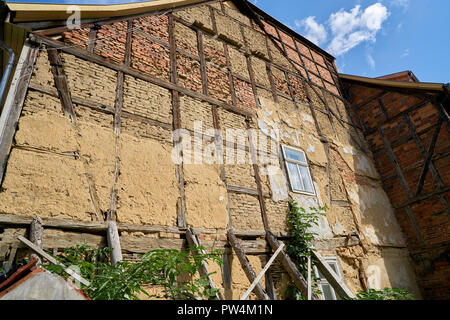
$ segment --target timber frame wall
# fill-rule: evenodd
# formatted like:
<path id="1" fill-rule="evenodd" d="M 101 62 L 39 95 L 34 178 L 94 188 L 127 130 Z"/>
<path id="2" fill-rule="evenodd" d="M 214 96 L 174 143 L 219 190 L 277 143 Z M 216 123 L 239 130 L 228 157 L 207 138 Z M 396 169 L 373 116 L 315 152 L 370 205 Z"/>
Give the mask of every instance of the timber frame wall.
<path id="1" fill-rule="evenodd" d="M 371 156 L 359 125 L 355 124 L 359 117 L 342 96 L 339 76 L 332 57 L 300 36 L 296 35 L 262 12 L 242 1 L 235 1 L 236 6 L 253 18 L 246 23 L 231 15 L 230 8 L 219 1 L 206 1 L 201 3 L 172 9 L 84 24 L 81 30 L 74 32 L 62 27 L 32 32 L 29 37 L 33 45 L 27 66 L 33 68 L 38 50 L 48 55 L 54 86 L 40 84 L 27 77 L 21 77 L 18 87 L 14 108 L 16 114 L 12 119 L 8 139 L 0 141 L 0 180 L 4 182 L 8 158 L 13 149 L 55 154 L 56 152 L 17 144 L 13 137 L 27 91 L 59 99 L 62 113 L 75 124 L 78 120 L 77 108 L 84 107 L 96 113 L 112 116 L 115 139 L 115 158 L 113 183 L 110 189 L 110 201 L 107 211 L 101 208 L 92 177 L 86 174 L 93 208 L 92 222 L 74 221 L 43 217 L 43 227 L 56 232 L 43 235 L 42 244 L 45 249 L 56 250 L 87 240 L 90 245 L 104 246 L 108 221 L 120 221 L 118 180 L 121 170 L 119 143 L 127 119 L 157 127 L 166 132 L 182 128 L 181 97 L 189 97 L 212 105 L 208 118 L 216 129 L 221 129 L 221 111 L 225 110 L 245 119 L 245 128 L 254 128 L 259 103 L 259 89 L 269 92 L 275 102 L 286 98 L 298 108 L 310 109 L 317 133 L 326 150 L 330 151 L 329 144 L 338 137 L 338 126 L 347 131 L 357 150 Z M 268 255 L 279 246 L 277 238 L 285 239 L 286 233 L 275 229 L 268 214 L 267 202 L 270 196 L 264 187 L 258 165 L 253 165 L 254 188 L 227 183 L 224 165 L 221 165 L 221 178 L 226 187 L 227 195 L 249 195 L 257 199 L 262 229 L 240 230 L 234 226 L 230 207 L 228 207 L 229 223 L 223 230 L 194 229 L 205 246 L 214 245 L 224 250 L 225 270 L 229 262 L 227 257 L 231 251 L 230 243 L 236 253 L 241 252 L 234 236 L 240 237 L 244 255 Z M 118 223 L 118 230 L 121 234 L 120 240 L 125 259 L 156 248 L 184 248 L 186 244 L 186 179 L 181 164 L 175 168 L 178 195 L 176 226 L 126 224 Z M 113 106 L 75 94 L 64 71 L 67 56 L 90 62 L 116 72 Z M 125 110 L 124 105 L 124 87 L 127 76 L 170 90 L 171 123 Z M 0 225 L 8 227 L 9 233 L 3 235 L 2 242 L 8 245 L 1 254 L 11 262 L 15 260 L 17 248 L 24 248 L 16 239 L 18 235 L 26 235 L 33 219 L 8 212 L 0 215 Z M 135 64 L 136 53 L 132 46 L 138 36 L 149 41 L 154 51 L 168 53 L 163 59 L 159 54 L 155 60 L 163 67 Z M 196 8 L 206 4 L 211 18 L 211 25 L 195 20 L 188 21 L 177 13 L 192 8 Z M 317 245 L 328 251 L 361 244 L 358 237 L 350 235 Z M 192 52 L 192 47 L 175 37 L 175 24 L 182 26 L 196 35 L 196 49 Z M 285 253 L 281 260 L 300 290 L 305 291 L 304 282 Z M 135 24 L 140 19 L 147 19 L 155 27 L 167 22 L 167 32 L 154 28 L 154 32 L 138 30 Z M 238 28 L 238 39 L 218 28 L 217 19 L 224 18 Z M 245 57 L 245 76 L 232 65 L 230 55 L 236 52 Z M 248 43 L 246 32 L 251 32 L 265 40 L 262 47 L 255 48 L 253 43 Z M 255 73 L 255 61 L 261 61 L 268 80 L 264 84 Z M 266 290 L 270 298 L 274 298 L 269 272 L 266 278 Z M 241 146 L 253 156 L 256 148 L 249 137 L 248 146 Z M 223 273 L 224 287 L 231 286 L 229 273 L 226 269 Z M 57 153 L 61 156 L 76 159 L 81 155 L 74 153 Z M 108 37 L 114 36 L 114 27 L 120 31 L 112 43 L 108 43 Z M 144 233 L 152 239 L 134 237 L 132 233 Z M 331 158 L 327 152 L 327 174 L 329 177 Z M 216 49 L 206 45 L 208 41 L 220 44 Z M 222 74 L 227 81 L 218 81 L 215 74 Z M 349 208 L 349 204 L 336 201 L 335 205 Z M 366 288 L 363 272 L 361 270 L 361 286 Z M 64 237 L 57 237 L 58 230 L 65 230 Z M 257 287 L 259 297 L 264 298 L 266 294 Z M 248 269 L 247 277 L 251 281 L 254 276 Z M 187 82 L 186 73 L 196 80 Z M 182 69 L 188 65 L 193 67 L 189 70 Z M 326 125 L 317 119 L 326 119 Z M 355 181 L 364 180 L 356 176 Z"/>
<path id="2" fill-rule="evenodd" d="M 448 299 L 450 295 L 450 283 L 448 276 L 450 269 L 449 259 L 450 255 L 450 205 L 450 128 L 448 111 L 450 107 L 448 85 L 440 92 L 410 89 L 406 90 L 366 84 L 358 81 L 344 80 L 344 86 L 359 121 L 372 152 L 385 189 L 395 209 L 397 218 L 408 239 L 408 246 L 415 265 L 418 282 L 426 299 Z"/>

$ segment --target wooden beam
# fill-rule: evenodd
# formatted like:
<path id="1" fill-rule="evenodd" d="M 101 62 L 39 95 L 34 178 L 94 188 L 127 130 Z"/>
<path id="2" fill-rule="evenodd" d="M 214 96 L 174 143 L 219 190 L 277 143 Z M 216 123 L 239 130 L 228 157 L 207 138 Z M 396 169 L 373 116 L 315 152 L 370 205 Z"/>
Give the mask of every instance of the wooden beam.
<path id="1" fill-rule="evenodd" d="M 252 284 L 255 281 L 256 275 L 247 258 L 244 251 L 238 241 L 236 237 L 230 228 L 227 233 L 228 239 L 236 254 L 247 277 Z M 254 292 L 260 300 L 270 300 L 269 297 L 261 285 L 257 283 L 253 290 Z"/>
<path id="2" fill-rule="evenodd" d="M 34 66 L 39 49 L 30 45 L 27 41 L 23 48 L 8 94 L 6 98 L 0 120 L 0 187 L 1 187 L 5 174 L 6 167 L 17 126 L 27 92 L 28 87 L 33 71 Z"/>
<path id="3" fill-rule="evenodd" d="M 401 186 L 407 198 L 409 199 L 413 198 L 407 182 L 404 176 L 400 166 L 396 157 L 393 151 L 390 143 L 387 138 L 384 134 L 382 127 L 379 127 L 378 130 L 383 142 L 386 153 L 391 161 L 397 174 Z M 415 218 L 412 209 L 408 206 L 404 206 L 409 220 L 416 237 L 422 247 L 426 244 L 419 226 Z"/>
<path id="4" fill-rule="evenodd" d="M 262 219 L 265 230 L 270 230 L 269 221 L 267 214 L 266 206 L 263 191 L 260 174 L 259 171 L 259 167 L 257 161 L 257 151 L 255 146 L 253 143 L 257 138 L 253 136 L 253 132 L 251 129 L 250 124 L 247 120 L 246 125 L 247 127 L 249 144 L 251 161 L 253 165 L 254 174 L 258 192 L 258 197 L 260 205 Z"/>
<path id="5" fill-rule="evenodd" d="M 397 114 L 393 116 L 392 116 L 384 122 L 378 125 L 380 127 L 393 121 L 403 116 L 423 107 L 431 101 L 427 99 Z M 378 127 L 370 130 L 366 130 L 364 133 L 365 138 L 366 137 L 370 135 L 379 131 Z"/>
<path id="6" fill-rule="evenodd" d="M 58 92 L 59 97 L 61 102 L 63 113 L 67 116 L 71 118 L 72 122 L 76 122 L 76 118 L 68 84 L 67 79 L 63 71 L 62 61 L 56 48 L 47 48 L 48 57 L 51 67 L 52 73 L 54 78 L 55 86 Z"/>
<path id="7" fill-rule="evenodd" d="M 417 146 L 424 157 L 424 161 L 426 160 L 427 152 L 419 135 L 420 134 L 416 132 L 415 127 L 408 115 L 405 115 L 404 118 L 408 126 L 411 135 L 415 141 Z M 445 185 L 438 171 L 433 162 L 434 157 L 433 156 L 429 164 L 429 169 L 437 186 L 442 189 Z M 449 214 L 450 212 L 450 207 L 447 201 L 443 195 L 439 195 L 440 202 L 444 207 Z"/>
<path id="8" fill-rule="evenodd" d="M 191 228 L 186 229 L 186 238 L 190 246 L 193 247 L 197 248 L 201 247 L 200 241 Z M 202 266 L 199 272 L 201 276 L 207 276 L 209 282 L 210 288 L 215 289 L 217 289 L 216 288 L 213 281 L 205 261 L 202 261 Z M 216 295 L 216 296 L 218 300 L 224 300 L 221 293 L 219 291 Z M 192 251 L 194 255 L 198 255 L 198 251 Z M 201 252 L 203 254 L 205 253 L 202 249 Z"/>
<path id="9" fill-rule="evenodd" d="M 307 287 L 307 283 L 304 277 L 299 271 L 292 260 L 290 258 L 283 250 L 280 257 L 283 265 L 291 277 L 297 287 L 306 299 L 308 293 Z M 273 250 L 278 250 L 280 244 L 278 240 L 272 232 L 268 231 L 266 233 L 267 239 L 269 243 Z M 319 300 L 319 297 L 315 294 L 312 295 L 312 300 Z"/>
<path id="10" fill-rule="evenodd" d="M 386 121 L 389 120 L 389 115 L 387 110 L 383 103 L 382 99 L 380 98 L 376 99 L 378 100 L 378 104 L 380 109 L 384 116 Z"/>
<path id="11" fill-rule="evenodd" d="M 165 80 L 154 77 L 125 65 L 114 62 L 95 54 L 87 52 L 88 51 L 72 46 L 68 46 L 61 42 L 32 32 L 30 35 L 30 39 L 35 42 L 44 44 L 80 58 L 100 65 L 116 71 L 121 71 L 129 75 L 144 81 L 146 81 L 170 90 L 174 90 L 178 92 L 194 98 L 202 100 L 225 109 L 245 116 L 252 117 L 256 116 L 256 112 L 248 110 L 246 108 L 230 105 L 212 97 L 190 90 Z"/>
<path id="12" fill-rule="evenodd" d="M 430 193 L 419 195 L 420 196 L 413 197 L 402 203 L 398 205 L 397 205 L 392 206 L 396 209 L 401 209 L 424 200 L 431 197 L 441 195 L 450 191 L 450 186 L 446 186 L 442 188 L 440 188 Z"/>
<path id="13" fill-rule="evenodd" d="M 318 269 L 324 276 L 330 285 L 332 286 L 336 293 L 341 299 L 355 298 L 355 295 L 349 290 L 344 281 L 340 279 L 340 278 L 329 265 L 321 255 L 320 253 L 315 250 L 311 250 L 312 256 L 316 259 L 317 263 L 316 265 Z"/>
<path id="14" fill-rule="evenodd" d="M 30 239 L 37 247 L 42 248 L 43 227 L 43 222 L 42 220 L 39 216 L 35 216 L 32 221 L 30 228 Z"/>
<path id="15" fill-rule="evenodd" d="M 111 262 L 113 265 L 118 263 L 119 262 L 123 259 L 118 229 L 116 223 L 113 221 L 109 221 L 108 223 L 107 238 L 108 246 L 112 249 L 111 254 Z"/>
<path id="16" fill-rule="evenodd" d="M 434 133 L 428 149 L 423 168 L 420 176 L 415 195 L 416 197 L 422 192 L 426 176 L 428 172 L 429 168 L 434 152 L 437 140 L 443 123 L 443 119 L 440 117 L 438 121 L 437 127 Z"/>
<path id="17" fill-rule="evenodd" d="M 272 256 L 263 269 L 256 278 L 241 298 L 240 300 L 247 300 L 248 297 L 253 290 L 255 286 L 256 286 L 267 271 L 272 264 L 276 258 L 280 253 L 284 247 L 284 243 L 282 243 L 275 253 Z"/>
<path id="18" fill-rule="evenodd" d="M 96 40 L 98 29 L 98 27 L 96 26 L 94 26 L 90 28 L 89 36 L 89 40 L 87 46 L 87 51 L 92 53 L 94 50 L 96 44 Z"/>
<path id="19" fill-rule="evenodd" d="M 83 284 L 89 287 L 90 283 L 90 282 L 85 279 L 78 274 L 70 268 L 66 268 L 66 266 L 59 262 L 54 258 L 48 254 L 43 250 L 22 236 L 18 236 L 18 239 L 27 246 L 50 262 L 54 264 L 59 265 L 64 268 L 64 271 Z"/>

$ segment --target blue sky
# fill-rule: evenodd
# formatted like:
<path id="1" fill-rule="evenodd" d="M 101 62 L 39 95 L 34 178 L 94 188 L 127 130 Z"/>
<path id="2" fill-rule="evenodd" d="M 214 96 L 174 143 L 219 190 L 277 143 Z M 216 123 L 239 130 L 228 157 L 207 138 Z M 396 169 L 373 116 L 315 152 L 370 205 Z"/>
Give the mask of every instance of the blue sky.
<path id="1" fill-rule="evenodd" d="M 276 0 L 250 0 L 265 11 L 332 54 L 337 58 L 337 65 L 341 72 L 363 76 L 374 77 L 411 69 L 422 82 L 450 82 L 450 43 L 448 33 L 450 6 L 450 1 L 446 0 Z M 83 3 L 120 3 L 137 1 L 113 0 L 74 0 L 34 0 L 26 1 L 22 0 L 17 2 Z"/>

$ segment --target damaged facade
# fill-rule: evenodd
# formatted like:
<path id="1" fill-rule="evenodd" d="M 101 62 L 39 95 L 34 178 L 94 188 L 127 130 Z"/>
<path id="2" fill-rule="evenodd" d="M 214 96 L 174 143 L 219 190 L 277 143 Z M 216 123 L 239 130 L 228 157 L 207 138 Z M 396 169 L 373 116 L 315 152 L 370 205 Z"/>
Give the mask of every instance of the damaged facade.
<path id="1" fill-rule="evenodd" d="M 286 240 L 289 202 L 294 200 L 302 207 L 328 206 L 327 216 L 320 219 L 315 247 L 333 265 L 351 292 L 389 287 L 408 289 L 418 298 L 449 297 L 445 272 L 438 276 L 439 288 L 446 288 L 439 297 L 427 290 L 414 257 L 408 221 L 400 214 L 390 188 L 396 186 L 380 164 L 383 160 L 370 134 L 380 123 L 369 126 L 378 117 L 360 113 L 372 109 L 369 104 L 359 108 L 349 80 L 340 76 L 330 55 L 246 1 L 148 1 L 140 11 L 113 13 L 108 17 L 83 15 L 82 28 L 73 30 L 43 21 L 36 23 L 36 16 L 10 4 L 11 14 L 3 29 L 29 28 L 27 42 L 17 50 L 17 66 L 2 110 L 0 160 L 0 262 L 11 264 L 29 253 L 16 236 L 28 236 L 31 220 L 38 214 L 44 221 L 42 248 L 54 252 L 84 241 L 93 246 L 107 246 L 106 221 L 117 221 L 124 260 L 156 248 L 186 248 L 186 227 L 192 227 L 204 246 L 223 250 L 224 267 L 210 266 L 214 282 L 226 299 L 239 299 L 251 284 L 227 237 L 230 228 L 237 237 L 254 272 L 259 273 L 274 252 L 265 239 L 268 229 L 281 240 Z M 448 138 L 448 117 L 437 139 L 441 158 L 431 160 L 440 175 L 440 188 L 447 191 L 438 195 L 443 213 L 432 216 L 443 225 L 440 244 L 448 240 Z M 262 281 L 270 298 L 283 299 L 291 279 L 278 258 Z M 430 106 L 430 117 L 445 113 L 444 107 Z M 402 93 L 413 100 L 417 97 L 411 88 Z M 229 131 L 246 133 L 236 140 Z M 175 154 L 191 161 L 177 162 Z M 421 259 L 426 260 L 426 247 L 422 247 Z M 419 201 L 404 206 L 428 205 Z M 397 111 L 390 113 L 381 123 L 392 118 Z"/>

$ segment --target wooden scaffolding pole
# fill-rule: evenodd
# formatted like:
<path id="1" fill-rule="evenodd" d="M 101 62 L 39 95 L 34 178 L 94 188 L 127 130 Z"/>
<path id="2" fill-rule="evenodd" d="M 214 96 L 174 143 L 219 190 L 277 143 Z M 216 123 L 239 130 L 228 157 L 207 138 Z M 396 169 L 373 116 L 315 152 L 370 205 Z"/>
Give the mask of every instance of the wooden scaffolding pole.
<path id="1" fill-rule="evenodd" d="M 245 252 L 240 245 L 235 235 L 230 228 L 227 233 L 228 239 L 234 250 L 250 283 L 254 282 L 257 276 L 250 264 L 245 254 Z M 257 283 L 253 291 L 257 296 L 261 300 L 271 300 L 267 294 L 261 284 Z"/>

